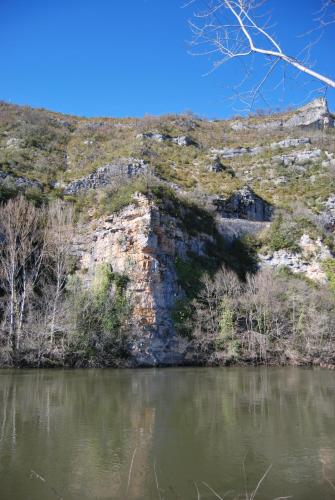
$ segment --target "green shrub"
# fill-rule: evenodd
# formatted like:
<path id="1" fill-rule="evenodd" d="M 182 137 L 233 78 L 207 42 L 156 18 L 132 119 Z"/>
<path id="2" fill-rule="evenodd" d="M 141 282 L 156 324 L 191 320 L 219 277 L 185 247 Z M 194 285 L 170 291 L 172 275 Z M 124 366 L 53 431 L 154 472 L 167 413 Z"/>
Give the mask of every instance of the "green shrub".
<path id="1" fill-rule="evenodd" d="M 105 195 L 100 201 L 99 211 L 105 213 L 113 213 L 117 212 L 121 210 L 130 204 L 135 203 L 133 197 L 135 193 L 142 193 L 146 192 L 147 188 L 146 182 L 143 177 L 139 177 L 126 184 L 115 191 L 109 192 L 107 190 Z"/>
<path id="2" fill-rule="evenodd" d="M 175 304 L 173 309 L 171 315 L 176 332 L 180 335 L 189 339 L 192 337 L 193 319 L 193 314 L 194 312 L 192 304 L 189 299 L 178 299 Z"/>
<path id="3" fill-rule="evenodd" d="M 79 277 L 73 277 L 69 282 L 67 288 L 70 311 L 74 331 L 68 357 L 81 360 L 80 362 L 90 365 L 111 365 L 127 355 L 127 326 L 129 322 L 130 306 L 125 291 L 128 280 L 126 276 L 113 272 L 111 266 L 106 264 L 97 267 L 91 289 L 84 287 Z"/>
<path id="4" fill-rule="evenodd" d="M 91 190 L 81 193 L 76 196 L 64 196 L 64 199 L 75 203 L 76 210 L 77 214 L 85 214 L 90 209 L 94 209 L 94 215 L 97 217 L 108 214 L 116 213 L 131 204 L 135 204 L 138 202 L 134 198 L 134 193 L 146 193 L 148 189 L 146 179 L 143 177 L 138 177 L 115 189 L 109 189 Z"/>
<path id="5" fill-rule="evenodd" d="M 175 262 L 175 265 L 178 281 L 180 285 L 185 292 L 188 298 L 194 298 L 197 294 L 199 290 L 201 277 L 205 270 L 201 264 L 196 258 L 192 257 L 187 260 L 183 260 L 178 257 Z"/>
<path id="6" fill-rule="evenodd" d="M 18 190 L 15 186 L 11 186 L 4 184 L 0 184 L 0 202 L 4 202 L 9 200 L 9 199 L 13 198 L 18 194 Z"/>
<path id="7" fill-rule="evenodd" d="M 268 246 L 270 250 L 275 251 L 283 249 L 291 250 L 293 252 L 300 252 L 299 242 L 298 241 L 301 235 L 301 231 L 296 224 L 290 220 L 284 220 L 283 214 L 279 214 L 274 220 L 271 225 L 266 240 Z"/>
<path id="8" fill-rule="evenodd" d="M 235 329 L 234 320 L 234 312 L 232 307 L 227 297 L 223 297 L 222 301 L 221 301 L 219 314 L 220 316 L 219 323 L 220 339 L 224 340 L 231 339 L 234 333 L 234 327 Z"/>
<path id="9" fill-rule="evenodd" d="M 329 286 L 331 290 L 335 293 L 335 259 L 331 258 L 327 258 L 329 259 L 325 259 L 322 263 L 322 267 L 324 271 L 329 282 Z"/>

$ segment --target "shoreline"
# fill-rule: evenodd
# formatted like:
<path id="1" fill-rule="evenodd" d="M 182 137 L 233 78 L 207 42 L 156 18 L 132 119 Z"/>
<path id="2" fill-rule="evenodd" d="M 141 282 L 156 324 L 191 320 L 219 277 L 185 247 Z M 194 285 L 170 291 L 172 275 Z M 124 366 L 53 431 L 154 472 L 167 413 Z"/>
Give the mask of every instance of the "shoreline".
<path id="1" fill-rule="evenodd" d="M 195 363 L 173 364 L 162 364 L 152 365 L 121 363 L 116 365 L 82 366 L 48 364 L 46 363 L 42 365 L 0 365 L 0 370 L 8 370 L 12 369 L 19 370 L 89 370 L 95 369 L 102 370 L 108 369 L 119 370 L 154 369 L 192 368 L 251 368 L 249 367 L 258 368 L 262 367 L 271 368 L 318 368 L 330 370 L 335 370 L 335 364 L 315 361 L 307 362 L 282 363 L 273 361 L 268 363 L 264 362 L 254 362 L 239 361 L 235 362 L 217 364 Z"/>

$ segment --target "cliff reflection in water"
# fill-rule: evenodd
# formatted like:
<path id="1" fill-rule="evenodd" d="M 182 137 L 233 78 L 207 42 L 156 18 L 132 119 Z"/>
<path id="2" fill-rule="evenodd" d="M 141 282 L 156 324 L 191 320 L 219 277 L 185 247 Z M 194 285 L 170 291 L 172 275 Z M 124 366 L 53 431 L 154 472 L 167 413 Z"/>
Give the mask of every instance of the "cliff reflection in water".
<path id="1" fill-rule="evenodd" d="M 287 368 L 177 369 L 115 370 L 37 371 L 2 370 L 0 389 L 0 496 L 2 500 L 13 499 L 49 500 L 54 498 L 75 499 L 118 499 L 181 498 L 186 499 L 197 498 L 196 485 L 204 498 L 214 498 L 206 484 L 222 495 L 230 491 L 225 498 L 235 498 L 247 490 L 252 491 L 267 468 L 272 467 L 255 497 L 261 499 L 292 495 L 295 499 L 335 498 L 335 374 L 329 371 Z"/>

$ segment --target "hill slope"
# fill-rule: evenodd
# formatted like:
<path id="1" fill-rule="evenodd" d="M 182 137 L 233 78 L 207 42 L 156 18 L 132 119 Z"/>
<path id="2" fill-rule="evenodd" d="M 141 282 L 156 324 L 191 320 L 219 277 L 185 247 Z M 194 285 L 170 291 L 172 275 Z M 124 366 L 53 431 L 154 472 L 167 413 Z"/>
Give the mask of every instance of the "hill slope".
<path id="1" fill-rule="evenodd" d="M 81 118 L 2 103 L 0 107 L 0 194 L 4 210 L 10 200 L 22 193 L 47 218 L 49 228 L 54 206 L 63 207 L 58 214 L 73 208 L 75 212 L 67 253 L 67 264 L 60 286 L 57 280 L 55 249 L 52 264 L 42 255 L 43 266 L 52 268 L 30 285 L 29 300 L 23 299 L 22 266 L 16 275 L 17 289 L 11 305 L 21 312 L 10 315 L 8 280 L 2 272 L 2 341 L 7 350 L 2 362 L 36 364 L 36 351 L 42 352 L 39 364 L 109 365 L 118 362 L 144 365 L 246 361 L 307 362 L 317 359 L 330 363 L 333 355 L 332 316 L 328 318 L 327 334 L 321 325 L 312 326 L 327 340 L 323 346 L 317 334 L 309 350 L 293 332 L 307 331 L 308 314 L 332 314 L 332 288 L 334 280 L 333 231 L 335 220 L 335 134 L 334 121 L 325 101 L 319 99 L 300 109 L 281 114 L 220 121 L 208 121 L 192 115 L 172 115 L 139 119 Z M 44 296 L 45 281 L 57 290 L 53 311 L 43 316 L 45 334 L 37 349 L 32 318 L 45 307 L 35 298 Z M 288 287 L 293 288 L 275 317 L 272 304 L 261 299 L 265 279 L 269 282 L 272 295 L 278 299 Z M 17 327 L 24 344 L 14 356 L 8 339 L 17 338 Z M 292 319 L 291 296 L 298 296 L 300 320 Z M 95 313 L 98 320 L 98 327 L 88 321 Z M 250 303 L 256 298 L 260 301 L 251 312 Z M 227 290 L 227 284 L 236 280 L 236 288 Z M 2 228 L 2 241 L 6 244 L 6 228 Z M 78 321 L 87 314 L 86 322 Z M 55 328 L 55 312 L 59 320 Z"/>

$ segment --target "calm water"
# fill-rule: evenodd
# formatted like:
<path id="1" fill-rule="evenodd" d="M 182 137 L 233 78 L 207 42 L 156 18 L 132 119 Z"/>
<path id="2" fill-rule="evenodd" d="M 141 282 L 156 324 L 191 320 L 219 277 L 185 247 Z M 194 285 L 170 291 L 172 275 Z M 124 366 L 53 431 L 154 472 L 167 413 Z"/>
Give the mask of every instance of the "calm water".
<path id="1" fill-rule="evenodd" d="M 289 496 L 295 499 L 335 499 L 335 373 L 330 371 L 284 368 L 177 369 L 152 370 L 0 371 L 0 500 L 99 499 L 216 499 L 213 490 L 226 499 L 243 498 L 254 489 L 266 470 L 271 466 L 256 495 L 255 499 L 272 499 Z"/>

